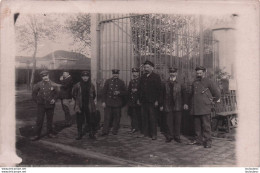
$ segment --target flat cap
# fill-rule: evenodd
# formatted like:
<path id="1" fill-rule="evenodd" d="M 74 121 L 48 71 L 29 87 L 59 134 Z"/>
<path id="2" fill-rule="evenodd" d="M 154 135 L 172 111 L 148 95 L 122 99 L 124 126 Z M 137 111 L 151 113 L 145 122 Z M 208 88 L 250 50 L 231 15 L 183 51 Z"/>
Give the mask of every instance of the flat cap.
<path id="1" fill-rule="evenodd" d="M 153 67 L 154 67 L 154 63 L 150 62 L 152 61 L 146 60 L 144 63 L 144 65 L 148 65 L 147 64 Z"/>
<path id="2" fill-rule="evenodd" d="M 206 68 L 202 66 L 197 66 L 195 69 L 195 71 L 202 70 L 202 71 L 206 71 Z"/>
<path id="3" fill-rule="evenodd" d="M 119 71 L 121 70 L 117 69 L 113 69 L 112 72 L 112 74 L 119 74 Z"/>
<path id="4" fill-rule="evenodd" d="M 46 70 L 44 70 L 40 72 L 40 76 L 42 77 L 45 76 L 46 76 L 50 73 Z"/>
<path id="5" fill-rule="evenodd" d="M 90 72 L 88 71 L 82 71 L 81 74 L 81 76 L 90 76 Z"/>
<path id="6" fill-rule="evenodd" d="M 140 71 L 139 68 L 135 67 L 133 69 L 132 67 L 132 72 L 139 72 Z"/>
<path id="7" fill-rule="evenodd" d="M 175 67 L 170 67 L 169 69 L 169 73 L 173 73 L 178 71 L 179 70 Z"/>

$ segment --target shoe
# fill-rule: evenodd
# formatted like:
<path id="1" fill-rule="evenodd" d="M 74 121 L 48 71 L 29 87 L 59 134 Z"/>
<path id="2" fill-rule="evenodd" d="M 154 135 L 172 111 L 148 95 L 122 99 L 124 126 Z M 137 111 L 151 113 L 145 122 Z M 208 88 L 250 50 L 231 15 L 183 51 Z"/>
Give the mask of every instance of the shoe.
<path id="1" fill-rule="evenodd" d="M 78 135 L 78 137 L 74 139 L 78 140 L 81 140 L 82 139 L 82 135 Z"/>
<path id="2" fill-rule="evenodd" d="M 175 141 L 178 143 L 182 143 L 180 138 L 174 138 L 174 142 Z"/>
<path id="3" fill-rule="evenodd" d="M 201 143 L 195 140 L 191 141 L 189 141 L 191 142 L 187 144 L 189 145 L 203 145 Z"/>
<path id="4" fill-rule="evenodd" d="M 157 138 L 158 137 L 154 136 L 153 135 L 152 140 L 156 140 Z"/>
<path id="5" fill-rule="evenodd" d="M 30 140 L 32 141 L 36 141 L 40 140 L 40 136 L 33 136 L 35 137 L 31 137 Z"/>
<path id="6" fill-rule="evenodd" d="M 165 142 L 168 143 L 172 141 L 172 138 L 166 138 Z"/>
<path id="7" fill-rule="evenodd" d="M 95 135 L 93 134 L 89 134 L 89 138 L 92 139 L 96 139 Z"/>
<path id="8" fill-rule="evenodd" d="M 53 134 L 48 134 L 47 137 L 50 138 L 56 138 L 57 136 Z"/>
<path id="9" fill-rule="evenodd" d="M 108 133 L 101 133 L 101 136 L 108 136 Z"/>
<path id="10" fill-rule="evenodd" d="M 204 146 L 204 148 L 211 148 L 211 144 L 209 143 L 205 143 Z"/>

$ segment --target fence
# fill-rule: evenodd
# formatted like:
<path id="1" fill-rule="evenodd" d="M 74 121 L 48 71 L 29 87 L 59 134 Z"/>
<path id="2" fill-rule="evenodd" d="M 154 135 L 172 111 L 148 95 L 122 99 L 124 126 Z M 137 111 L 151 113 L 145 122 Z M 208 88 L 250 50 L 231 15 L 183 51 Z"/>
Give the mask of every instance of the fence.
<path id="1" fill-rule="evenodd" d="M 174 66 L 179 69 L 179 75 L 185 84 L 189 84 L 194 79 L 194 70 L 197 65 L 203 65 L 207 67 L 209 73 L 212 75 L 218 66 L 218 42 L 213 39 L 211 31 L 207 28 L 203 28 L 202 23 L 203 18 L 198 16 L 155 14 L 100 14 L 99 19 L 100 19 L 98 27 L 100 40 L 97 81 L 98 85 L 102 87 L 106 79 L 111 77 L 111 69 L 116 68 L 121 69 L 120 77 L 128 84 L 131 78 L 131 67 L 140 67 L 142 71 L 142 63 L 146 60 L 150 60 L 155 63 L 155 71 L 161 75 L 162 80 L 167 79 L 167 67 Z"/>

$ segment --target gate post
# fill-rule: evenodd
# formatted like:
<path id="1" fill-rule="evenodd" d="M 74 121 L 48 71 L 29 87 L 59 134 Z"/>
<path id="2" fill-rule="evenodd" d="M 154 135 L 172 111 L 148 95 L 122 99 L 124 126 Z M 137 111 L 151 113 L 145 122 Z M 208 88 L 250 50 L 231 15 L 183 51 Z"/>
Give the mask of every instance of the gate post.
<path id="1" fill-rule="evenodd" d="M 100 67 L 99 69 L 100 59 L 100 39 L 99 22 L 99 14 L 91 14 L 91 77 L 92 81 L 96 88 L 97 88 L 97 82 L 99 81 L 100 77 L 99 72 L 100 74 Z"/>
<path id="2" fill-rule="evenodd" d="M 199 42 L 200 40 L 199 45 L 200 45 L 199 47 L 200 63 L 199 61 L 200 65 L 203 65 L 204 55 L 204 44 L 203 29 L 203 18 L 201 14 L 199 17 L 199 31 L 200 37 Z"/>

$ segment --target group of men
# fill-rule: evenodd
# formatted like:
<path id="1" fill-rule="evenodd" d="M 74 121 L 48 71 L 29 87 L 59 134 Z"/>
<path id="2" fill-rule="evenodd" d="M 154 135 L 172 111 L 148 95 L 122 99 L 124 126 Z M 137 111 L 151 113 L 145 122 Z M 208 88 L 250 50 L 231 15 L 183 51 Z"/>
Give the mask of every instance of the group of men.
<path id="1" fill-rule="evenodd" d="M 182 110 L 189 110 L 194 119 L 195 131 L 196 136 L 194 141 L 192 141 L 188 144 L 204 145 L 205 148 L 211 148 L 211 130 L 210 115 L 213 102 L 219 101 L 220 93 L 215 84 L 205 76 L 206 69 L 200 66 L 195 69 L 196 73 L 196 78 L 192 84 L 192 92 L 188 94 L 183 84 L 178 78 L 178 69 L 173 67 L 169 68 L 169 78 L 164 82 L 162 82 L 160 76 L 154 72 L 154 64 L 148 60 L 143 63 L 144 73 L 140 76 L 140 68 L 132 68 L 132 80 L 130 81 L 127 89 L 123 80 L 119 79 L 120 70 L 116 69 L 112 69 L 112 78 L 106 80 L 103 88 L 102 97 L 102 106 L 104 109 L 104 121 L 101 136 L 107 136 L 111 130 L 113 135 L 117 135 L 120 127 L 121 109 L 128 104 L 128 113 L 131 118 L 131 130 L 129 133 L 134 134 L 138 137 L 148 137 L 153 140 L 157 140 L 157 115 L 159 110 L 166 115 L 166 123 L 162 124 L 165 130 L 164 134 L 166 138 L 165 142 L 170 142 L 173 140 L 181 144 L 180 130 L 181 128 Z M 55 102 L 58 98 L 56 88 L 47 76 L 46 71 L 41 73 L 43 81 L 36 84 L 33 91 L 33 97 L 37 102 L 38 106 L 37 129 L 37 135 L 35 139 L 39 139 L 40 133 L 42 125 L 45 112 L 47 116 L 48 137 L 52 137 L 52 129 L 51 125 L 53 116 Z M 72 81 L 70 76 L 65 74 L 60 78 L 61 82 L 61 101 L 62 105 L 68 125 L 71 126 L 71 117 L 68 106 L 71 101 L 72 95 Z M 77 139 L 81 139 L 82 135 L 80 134 Z M 84 122 L 84 117 L 79 120 Z M 187 103 L 191 100 L 191 104 Z"/>

